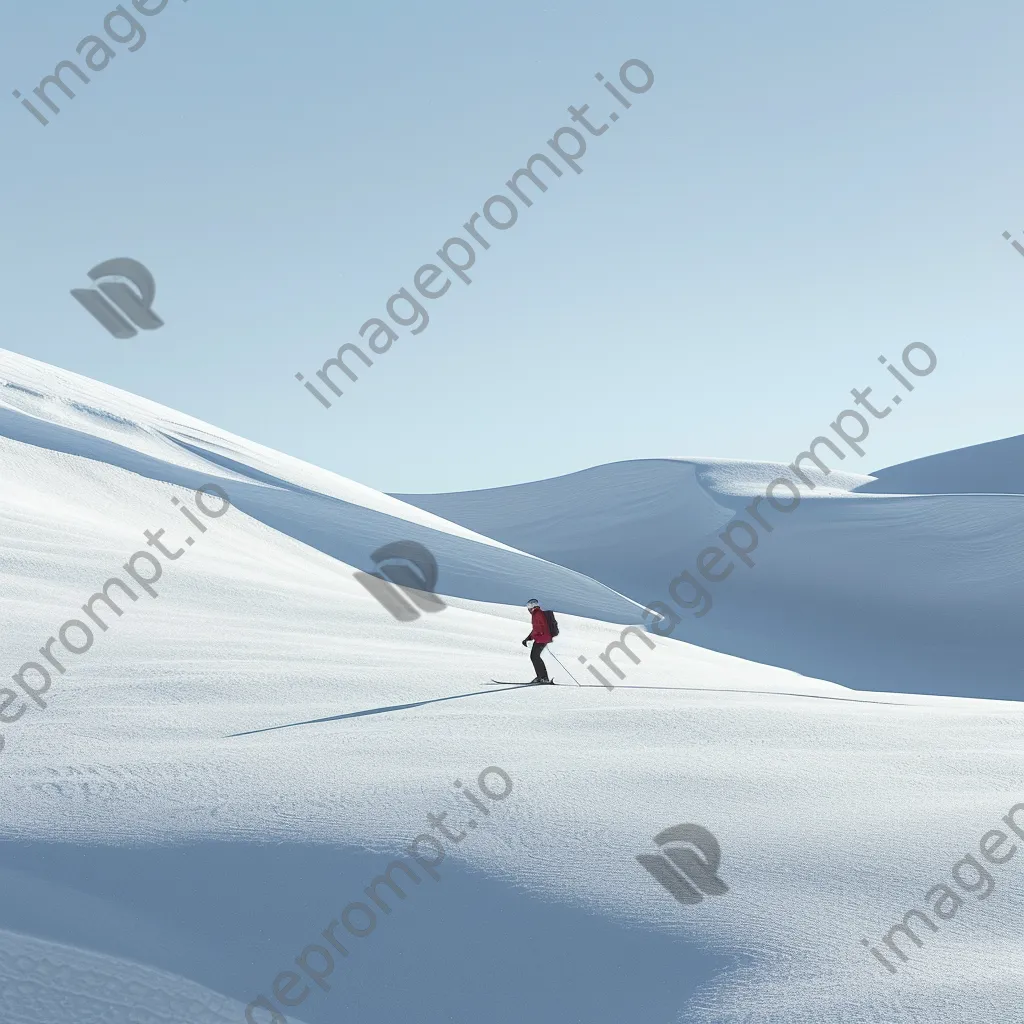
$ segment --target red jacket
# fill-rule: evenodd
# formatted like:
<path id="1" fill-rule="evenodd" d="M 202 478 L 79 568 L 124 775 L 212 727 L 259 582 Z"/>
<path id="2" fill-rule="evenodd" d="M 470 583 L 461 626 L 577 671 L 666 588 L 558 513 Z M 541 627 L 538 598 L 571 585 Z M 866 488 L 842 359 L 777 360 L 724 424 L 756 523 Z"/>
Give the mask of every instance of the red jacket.
<path id="1" fill-rule="evenodd" d="M 528 639 L 532 639 L 536 643 L 548 644 L 552 642 L 552 638 L 546 616 L 543 610 L 539 607 L 532 610 L 532 631 Z"/>

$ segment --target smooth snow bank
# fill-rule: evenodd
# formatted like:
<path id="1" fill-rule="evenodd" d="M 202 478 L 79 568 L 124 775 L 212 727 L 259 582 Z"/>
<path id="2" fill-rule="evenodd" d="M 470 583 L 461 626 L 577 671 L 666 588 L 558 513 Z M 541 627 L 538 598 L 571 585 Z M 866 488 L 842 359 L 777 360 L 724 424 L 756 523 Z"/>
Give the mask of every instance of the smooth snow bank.
<path id="1" fill-rule="evenodd" d="M 866 493 L 931 494 L 973 493 L 978 494 L 1024 494 L 1024 434 L 934 455 L 889 467 L 875 472 L 872 480 L 857 489 Z"/>
<path id="2" fill-rule="evenodd" d="M 610 464 L 551 479 L 499 488 L 444 494 L 395 494 L 396 498 L 537 555 L 594 576 L 646 605 L 648 597 L 660 598 L 677 570 L 673 568 L 693 561 L 695 540 L 716 535 L 733 517 L 736 499 L 763 493 L 765 487 L 784 467 L 772 464 L 681 458 L 640 460 Z M 828 483 L 828 493 L 836 494 L 842 482 L 852 487 L 871 478 L 835 475 Z"/>
<path id="3" fill-rule="evenodd" d="M 522 605 L 538 590 L 567 612 L 620 621 L 639 621 L 638 608 L 605 586 L 559 566 L 546 563 L 356 483 L 230 435 L 151 403 L 63 372 L 58 372 L 59 393 L 44 392 L 47 366 L 8 354 L 0 364 L 0 438 L 118 468 L 135 477 L 196 489 L 211 482 L 227 491 L 235 509 L 348 565 L 370 572 L 376 571 L 371 552 L 391 540 L 410 539 L 428 546 L 442 568 L 437 590 L 447 595 Z M 23 453 L 11 450 L 9 457 L 12 470 L 12 487 L 30 473 Z"/>
<path id="4" fill-rule="evenodd" d="M 160 526 L 173 547 L 190 528 L 169 500 L 190 501 L 195 482 L 219 481 L 238 502 L 163 573 L 156 599 L 142 596 L 55 679 L 46 706 L 5 725 L 0 796 L 0 1012 L 16 1024 L 242 1022 L 242 1008 L 297 959 L 410 841 L 438 814 L 466 835 L 438 865 L 439 882 L 423 877 L 363 940 L 346 935 L 351 955 L 287 1017 L 310 1024 L 434 1022 L 761 1022 L 1014 1020 L 1019 1002 L 1023 853 L 992 871 L 996 887 L 985 901 L 964 892 L 964 906 L 892 977 L 865 951 L 935 885 L 1024 794 L 1024 713 L 1010 703 L 863 692 L 656 636 L 618 687 L 492 688 L 487 680 L 525 677 L 525 611 L 496 596 L 541 584 L 604 615 L 564 612 L 556 653 L 580 676 L 577 653 L 595 660 L 636 606 L 584 570 L 560 567 L 437 517 L 100 385 L 0 353 L 0 402 L 0 615 L 9 676 Z M 366 551 L 410 529 L 426 530 L 465 570 L 477 563 L 495 594 L 484 602 L 451 596 L 444 612 L 397 624 L 353 579 L 340 528 L 359 530 Z M 659 830 L 680 822 L 699 822 L 719 839 L 727 894 L 687 908 L 673 901 L 635 862 Z M 483 818 L 456 790 L 493 764 L 507 772 L 514 789 Z M 647 515 L 671 529 L 653 484 Z M 602 545 L 630 547 L 632 534 L 604 533 Z"/>

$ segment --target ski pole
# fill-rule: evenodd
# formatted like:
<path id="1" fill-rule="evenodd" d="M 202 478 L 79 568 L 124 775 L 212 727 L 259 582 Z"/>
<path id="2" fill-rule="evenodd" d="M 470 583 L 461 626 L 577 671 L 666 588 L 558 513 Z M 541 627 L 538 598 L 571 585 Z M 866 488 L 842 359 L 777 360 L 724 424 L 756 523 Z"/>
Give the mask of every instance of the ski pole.
<path id="1" fill-rule="evenodd" d="M 577 686 L 582 686 L 577 679 L 566 668 L 557 657 L 553 651 L 550 651 L 551 655 L 565 672 L 573 679 Z"/>

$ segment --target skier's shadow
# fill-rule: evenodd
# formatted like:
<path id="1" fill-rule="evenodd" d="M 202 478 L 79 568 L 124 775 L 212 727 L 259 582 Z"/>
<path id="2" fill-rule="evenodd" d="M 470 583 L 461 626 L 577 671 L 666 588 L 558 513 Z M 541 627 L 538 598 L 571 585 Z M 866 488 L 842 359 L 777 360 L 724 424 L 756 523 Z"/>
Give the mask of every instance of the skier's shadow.
<path id="1" fill-rule="evenodd" d="M 234 738 L 253 735 L 288 728 L 338 721 L 360 717 L 416 708 L 434 703 L 442 702 L 474 696 L 496 693 L 531 686 L 532 684 L 507 685 L 501 690 L 474 691 L 470 693 L 426 700 L 348 713 L 295 723 L 289 723 L 281 725 L 231 734 L 226 738 Z"/>

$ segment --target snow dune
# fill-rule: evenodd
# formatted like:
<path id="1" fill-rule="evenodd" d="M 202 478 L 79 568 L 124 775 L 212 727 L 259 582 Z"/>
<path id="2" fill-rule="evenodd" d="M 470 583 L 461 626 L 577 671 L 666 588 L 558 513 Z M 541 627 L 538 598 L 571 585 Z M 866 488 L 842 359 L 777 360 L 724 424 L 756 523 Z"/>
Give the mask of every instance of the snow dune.
<path id="1" fill-rule="evenodd" d="M 1012 699 L 1022 697 L 1018 626 L 1024 582 L 1024 494 L 1019 493 L 1024 437 L 1015 437 L 860 476 L 836 470 L 828 476 L 812 471 L 813 490 L 801 484 L 801 502 L 789 514 L 759 506 L 770 532 L 745 510 L 787 466 L 720 460 L 669 459 L 622 462 L 551 480 L 474 492 L 395 496 L 446 519 L 601 580 L 642 606 L 668 599 L 669 583 L 687 568 L 707 593 L 681 586 L 682 598 L 694 602 L 670 635 L 703 646 L 857 688 Z M 708 584 L 696 573 L 696 556 L 710 545 L 722 546 L 721 534 L 735 518 L 749 523 L 758 533 L 756 548 L 721 583 Z M 740 548 L 752 545 L 741 530 L 734 535 Z"/>
<path id="2" fill-rule="evenodd" d="M 1011 702 L 896 692 L 920 687 L 917 672 L 882 693 L 878 671 L 855 677 L 858 663 L 879 659 L 875 620 L 907 618 L 902 657 L 913 668 L 925 616 L 959 585 L 958 644 L 972 650 L 990 605 L 976 568 L 1002 565 L 995 592 L 1012 592 L 1014 494 L 870 494 L 868 478 L 834 478 L 760 547 L 763 558 L 702 620 L 687 619 L 677 636 L 719 620 L 716 645 L 758 644 L 755 585 L 771 609 L 782 593 L 806 619 L 776 633 L 765 665 L 675 639 L 629 640 L 639 664 L 617 657 L 626 675 L 609 691 L 580 669 L 578 654 L 593 662 L 739 508 L 772 467 L 667 459 L 603 467 L 493 495 L 389 497 L 128 394 L 3 351 L 0 355 L 0 614 L 7 680 L 111 577 L 161 527 L 169 550 L 191 544 L 155 582 L 79 655 L 57 648 L 67 670 L 4 731 L 0 801 L 0 1018 L 18 1024 L 169 1023 L 277 1021 L 256 997 L 298 1022 L 633 1022 L 1010 1021 L 1018 1014 L 1024 853 L 990 870 L 994 886 L 984 899 L 962 887 L 963 906 L 890 974 L 860 943 L 881 938 L 944 879 L 1014 805 L 1024 800 L 1024 714 Z M 383 542 L 416 538 L 436 553 L 446 610 L 396 623 L 352 577 Z M 684 907 L 636 863 L 659 830 L 697 822 L 720 842 L 726 894 Z M 547 688 L 500 688 L 488 680 L 524 678 L 525 598 L 537 594 L 561 613 L 560 660 L 590 685 Z M 180 512 L 208 482 L 230 494 L 231 507 L 199 536 Z M 790 670 L 832 614 L 835 670 L 814 678 Z M 365 891 L 397 857 L 420 873 L 383 911 Z M 308 951 L 331 926 L 345 947 L 319 985 L 301 965 L 327 967 Z M 337 924 L 356 902 L 377 910 L 372 932 L 361 937 Z M 512 785 L 499 801 L 481 794 L 487 768 L 500 768 Z M 443 859 L 429 856 L 411 860 L 410 845 L 420 834 L 442 839 Z M 978 662 L 972 683 L 981 691 L 993 685 L 992 663 Z"/>
<path id="3" fill-rule="evenodd" d="M 1024 435 L 941 453 L 877 471 L 870 482 L 858 488 L 862 492 L 909 494 L 1024 494 Z"/>

